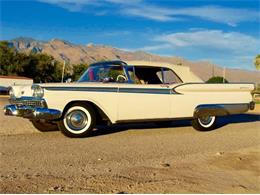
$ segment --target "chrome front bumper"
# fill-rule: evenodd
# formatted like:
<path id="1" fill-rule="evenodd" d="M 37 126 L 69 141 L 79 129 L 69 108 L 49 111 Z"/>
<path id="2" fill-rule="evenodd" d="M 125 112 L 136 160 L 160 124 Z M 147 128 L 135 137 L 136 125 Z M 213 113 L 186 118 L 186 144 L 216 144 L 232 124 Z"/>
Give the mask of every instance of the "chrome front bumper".
<path id="1" fill-rule="evenodd" d="M 8 105 L 4 107 L 4 111 L 5 115 L 12 116 L 17 116 L 26 118 L 31 119 L 37 119 L 54 120 L 60 118 L 62 114 L 59 110 L 44 108 L 33 108 L 29 106 L 19 106 L 19 107 L 15 105 Z"/>
<path id="2" fill-rule="evenodd" d="M 11 104 L 4 107 L 4 114 L 10 116 L 15 116 L 22 117 L 30 119 L 37 119 L 54 120 L 60 118 L 62 114 L 61 111 L 55 109 L 51 109 L 47 108 L 47 105 L 44 99 L 39 99 L 31 97 L 21 97 L 23 98 L 11 99 L 9 100 Z"/>

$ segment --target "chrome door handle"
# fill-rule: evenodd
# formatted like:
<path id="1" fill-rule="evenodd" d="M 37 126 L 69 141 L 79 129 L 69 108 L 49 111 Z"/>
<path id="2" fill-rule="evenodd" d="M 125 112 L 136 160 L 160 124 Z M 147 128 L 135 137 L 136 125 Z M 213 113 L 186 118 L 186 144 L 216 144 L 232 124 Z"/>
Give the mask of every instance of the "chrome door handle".
<path id="1" fill-rule="evenodd" d="M 167 88 L 171 87 L 168 85 L 159 85 L 162 87 Z"/>

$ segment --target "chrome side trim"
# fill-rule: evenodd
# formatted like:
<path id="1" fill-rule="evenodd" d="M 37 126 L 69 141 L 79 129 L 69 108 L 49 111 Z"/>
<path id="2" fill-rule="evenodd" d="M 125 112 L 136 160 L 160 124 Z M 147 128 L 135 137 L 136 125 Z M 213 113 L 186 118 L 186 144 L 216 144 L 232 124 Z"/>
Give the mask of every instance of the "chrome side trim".
<path id="1" fill-rule="evenodd" d="M 119 93 L 138 93 L 153 94 L 169 94 L 171 93 L 171 89 L 165 89 L 149 88 L 144 89 L 146 88 L 119 88 Z"/>
<path id="2" fill-rule="evenodd" d="M 30 119 L 37 119 L 54 120 L 60 118 L 62 114 L 61 111 L 53 109 L 43 108 L 33 108 L 29 106 L 20 106 L 12 105 L 8 105 L 4 107 L 4 114 L 10 116 L 15 116 L 22 117 Z"/>
<path id="3" fill-rule="evenodd" d="M 136 93 L 153 94 L 177 94 L 174 90 L 170 89 L 151 88 L 125 88 L 107 87 L 45 87 L 46 90 L 59 91 L 79 91 L 98 92 L 109 92 L 128 93 Z"/>
<path id="4" fill-rule="evenodd" d="M 118 120 L 115 122 L 116 124 L 127 123 L 142 123 L 157 122 L 171 121 L 182 120 L 189 120 L 193 118 L 194 117 L 178 117 L 174 118 L 158 118 L 142 119 L 136 119 L 122 120 Z"/>
<path id="5" fill-rule="evenodd" d="M 200 105 L 195 108 L 193 116 L 195 117 L 193 118 L 198 118 L 204 116 L 222 116 L 234 114 L 240 114 L 246 112 L 254 106 L 251 106 L 255 103 L 250 102 L 250 103 L 232 104 L 208 104 Z"/>
<path id="6" fill-rule="evenodd" d="M 54 91 L 81 91 L 98 92 L 117 92 L 118 90 L 118 88 L 114 87 L 44 87 L 44 89 Z"/>

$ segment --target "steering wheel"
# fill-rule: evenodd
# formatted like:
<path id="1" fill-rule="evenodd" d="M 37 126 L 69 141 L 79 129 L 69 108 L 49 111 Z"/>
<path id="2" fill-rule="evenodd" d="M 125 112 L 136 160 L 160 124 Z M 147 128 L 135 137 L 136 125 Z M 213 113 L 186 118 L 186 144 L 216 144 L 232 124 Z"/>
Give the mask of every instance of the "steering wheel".
<path id="1" fill-rule="evenodd" d="M 125 82 L 127 80 L 125 76 L 121 75 L 118 75 L 116 79 L 116 82 L 123 82 L 119 80 L 121 79 L 119 78 L 122 78 Z"/>

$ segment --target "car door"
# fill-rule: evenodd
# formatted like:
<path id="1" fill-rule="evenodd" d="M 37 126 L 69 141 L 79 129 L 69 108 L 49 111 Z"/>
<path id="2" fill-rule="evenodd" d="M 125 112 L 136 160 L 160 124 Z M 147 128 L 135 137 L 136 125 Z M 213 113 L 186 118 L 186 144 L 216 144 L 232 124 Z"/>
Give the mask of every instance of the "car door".
<path id="1" fill-rule="evenodd" d="M 150 83 L 142 84 L 138 84 L 135 83 L 131 84 L 120 84 L 118 91 L 118 109 L 117 107 L 118 112 L 117 117 L 118 121 L 129 121 L 148 120 L 152 120 L 169 118 L 171 108 L 170 104 L 170 100 L 171 88 L 167 85 L 162 84 L 164 83 L 158 84 L 148 84 Z"/>
<path id="2" fill-rule="evenodd" d="M 154 85 L 144 86 L 136 84 L 132 84 L 124 85 L 119 85 L 118 98 L 118 121 L 137 120 L 148 120 L 169 118 L 170 114 L 170 89 L 162 85 Z"/>

